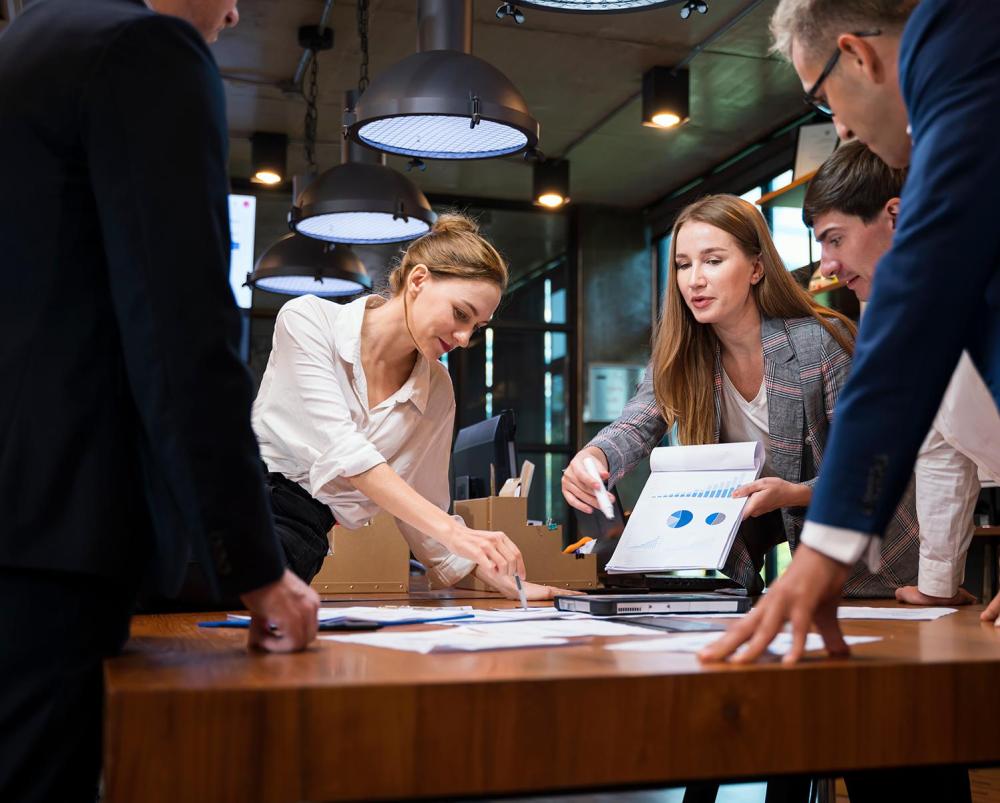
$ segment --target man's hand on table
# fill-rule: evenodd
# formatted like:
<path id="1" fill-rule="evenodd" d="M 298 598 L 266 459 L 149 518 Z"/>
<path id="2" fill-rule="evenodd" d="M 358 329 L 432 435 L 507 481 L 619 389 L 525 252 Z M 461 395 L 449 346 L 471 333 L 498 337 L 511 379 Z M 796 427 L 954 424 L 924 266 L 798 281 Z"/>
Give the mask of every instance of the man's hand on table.
<path id="1" fill-rule="evenodd" d="M 730 627 L 724 636 L 699 653 L 699 659 L 705 663 L 722 661 L 732 656 L 741 645 L 748 644 L 745 650 L 732 658 L 734 663 L 749 663 L 758 658 L 789 620 L 792 624 L 792 649 L 783 657 L 783 663 L 793 664 L 801 658 L 810 626 L 814 625 L 824 641 L 829 654 L 836 657 L 849 655 L 849 649 L 843 638 L 837 619 L 837 608 L 840 601 L 843 586 L 850 568 L 804 545 L 799 545 L 793 560 L 783 576 L 776 581 L 749 614 Z"/>
<path id="2" fill-rule="evenodd" d="M 1000 620 L 1000 593 L 998 593 L 981 614 L 981 621 L 988 622 L 992 622 L 996 623 L 999 618 Z"/>
<path id="3" fill-rule="evenodd" d="M 936 597 L 921 593 L 917 586 L 906 586 L 895 589 L 895 599 L 899 602 L 912 605 L 931 606 L 958 606 L 972 604 L 978 601 L 971 593 L 960 587 L 953 597 Z"/>
<path id="4" fill-rule="evenodd" d="M 317 636 L 319 600 L 318 594 L 287 568 L 281 578 L 275 582 L 242 595 L 241 599 L 252 615 L 248 637 L 248 647 L 273 652 L 290 652 L 304 649 Z"/>

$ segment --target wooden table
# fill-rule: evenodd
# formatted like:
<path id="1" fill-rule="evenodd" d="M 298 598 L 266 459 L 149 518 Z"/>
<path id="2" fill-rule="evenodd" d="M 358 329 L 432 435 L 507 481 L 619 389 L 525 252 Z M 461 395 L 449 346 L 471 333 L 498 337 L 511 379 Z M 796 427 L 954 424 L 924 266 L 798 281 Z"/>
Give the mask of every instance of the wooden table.
<path id="1" fill-rule="evenodd" d="M 179 614 L 136 618 L 127 653 L 106 663 L 105 799 L 110 803 L 336 800 L 492 795 L 636 785 L 666 785 L 704 779 L 745 779 L 783 773 L 834 774 L 844 770 L 893 765 L 1000 762 L 1000 628 L 978 622 L 979 606 L 930 622 L 846 621 L 846 633 L 885 636 L 882 642 L 857 647 L 852 660 L 836 661 L 815 657 L 791 669 L 772 663 L 743 667 L 701 667 L 691 654 L 609 652 L 597 638 L 569 647 L 429 656 L 321 641 L 303 654 L 284 656 L 246 653 L 244 632 L 196 628 L 203 616 Z M 453 599 L 434 604 L 503 605 L 502 601 Z"/>

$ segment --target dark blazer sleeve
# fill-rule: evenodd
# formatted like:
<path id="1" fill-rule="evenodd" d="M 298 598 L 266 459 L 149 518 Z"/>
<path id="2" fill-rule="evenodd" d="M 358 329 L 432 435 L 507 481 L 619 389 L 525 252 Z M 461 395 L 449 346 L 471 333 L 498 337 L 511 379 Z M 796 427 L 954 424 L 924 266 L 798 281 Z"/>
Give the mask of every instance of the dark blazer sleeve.
<path id="1" fill-rule="evenodd" d="M 147 487 L 160 549 L 185 550 L 185 537 L 225 593 L 241 593 L 279 579 L 284 565 L 265 492 L 256 443 L 250 427 L 251 381 L 238 356 L 239 318 L 228 282 L 229 246 L 227 148 L 223 93 L 217 67 L 197 31 L 179 19 L 156 14 L 126 25 L 108 46 L 88 83 L 81 107 L 87 162 L 107 251 L 108 281 L 126 365 L 127 378 L 141 421 Z"/>
<path id="2" fill-rule="evenodd" d="M 1000 150 L 996 146 L 1000 121 L 1000 4 L 969 0 L 921 0 L 903 36 L 900 70 L 903 92 L 910 115 L 914 145 L 894 246 L 879 263 L 871 301 L 862 323 L 852 373 L 839 402 L 821 474 L 809 512 L 809 521 L 875 534 L 882 534 L 910 478 L 917 451 L 929 428 L 963 347 L 975 354 L 998 340 L 997 277 L 1000 260 L 1000 231 L 991 194 L 1000 182 Z"/>

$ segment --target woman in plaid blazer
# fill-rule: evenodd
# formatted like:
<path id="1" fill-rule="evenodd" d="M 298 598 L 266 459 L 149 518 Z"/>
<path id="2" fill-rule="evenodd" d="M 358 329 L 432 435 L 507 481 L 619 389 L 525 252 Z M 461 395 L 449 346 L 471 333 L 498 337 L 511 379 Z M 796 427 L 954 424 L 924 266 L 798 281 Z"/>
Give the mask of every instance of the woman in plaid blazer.
<path id="1" fill-rule="evenodd" d="M 673 269 L 644 381 L 617 421 L 604 428 L 571 463 L 563 477 L 562 489 L 568 504 L 588 513 L 595 507 L 594 486 L 582 466 L 583 457 L 591 455 L 607 470 L 603 473 L 611 486 L 648 455 L 676 425 L 679 442 L 689 444 L 749 439 L 756 430 L 765 444 L 765 476 L 736 493 L 749 496 L 745 517 L 726 567 L 726 574 L 750 590 L 760 590 L 759 572 L 768 548 L 786 539 L 794 550 L 822 459 L 836 400 L 850 370 L 855 327 L 848 319 L 815 303 L 787 273 L 760 212 L 752 204 L 731 195 L 702 198 L 682 211 L 674 226 L 669 260 Z M 847 597 L 892 597 L 896 588 L 916 581 L 919 542 L 912 487 L 897 509 L 882 545 L 882 566 L 874 575 L 860 562 L 844 588 Z"/>

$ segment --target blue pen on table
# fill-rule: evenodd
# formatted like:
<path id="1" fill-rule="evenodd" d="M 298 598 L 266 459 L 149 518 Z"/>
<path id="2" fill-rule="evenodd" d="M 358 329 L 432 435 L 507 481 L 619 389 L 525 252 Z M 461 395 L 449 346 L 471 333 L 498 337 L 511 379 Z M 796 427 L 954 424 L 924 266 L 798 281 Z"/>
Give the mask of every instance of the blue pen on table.
<path id="1" fill-rule="evenodd" d="M 442 623 L 475 618 L 473 613 L 463 613 L 445 617 L 433 617 L 429 618 L 419 617 L 386 622 L 380 622 L 364 619 L 354 619 L 343 617 L 337 617 L 320 620 L 317 628 L 322 631 L 333 630 L 372 630 L 387 626 Z M 199 627 L 210 628 L 248 628 L 250 623 L 250 617 L 242 617 L 202 622 L 197 623 Z"/>

